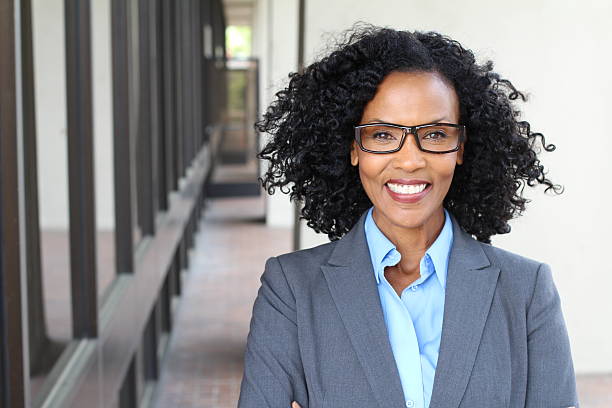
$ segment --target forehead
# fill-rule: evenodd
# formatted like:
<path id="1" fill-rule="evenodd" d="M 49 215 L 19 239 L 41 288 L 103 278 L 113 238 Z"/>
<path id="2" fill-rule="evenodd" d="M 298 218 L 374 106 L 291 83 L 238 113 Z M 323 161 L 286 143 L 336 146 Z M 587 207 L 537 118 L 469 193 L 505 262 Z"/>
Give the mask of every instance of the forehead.
<path id="1" fill-rule="evenodd" d="M 459 118 L 459 105 L 458 98 L 454 89 L 448 82 L 437 73 L 423 72 L 392 72 L 384 78 L 380 84 L 374 97 L 367 103 L 362 116 L 362 123 L 377 121 L 381 121 L 407 125 L 415 125 L 437 121 L 446 121 L 457 122 Z"/>

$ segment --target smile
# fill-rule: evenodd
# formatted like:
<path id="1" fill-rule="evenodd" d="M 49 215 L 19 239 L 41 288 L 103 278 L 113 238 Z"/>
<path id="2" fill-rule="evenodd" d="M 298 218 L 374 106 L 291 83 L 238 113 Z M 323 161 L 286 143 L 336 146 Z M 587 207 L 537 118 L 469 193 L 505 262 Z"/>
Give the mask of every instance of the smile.
<path id="1" fill-rule="evenodd" d="M 415 203 L 421 200 L 432 188 L 432 184 L 423 182 L 423 183 L 416 184 L 394 183 L 389 181 L 385 185 L 385 189 L 393 200 L 402 203 Z"/>
<path id="2" fill-rule="evenodd" d="M 387 183 L 388 188 L 395 193 L 402 194 L 416 194 L 422 192 L 427 186 L 427 184 L 411 184 L 413 185 L 403 184 Z"/>

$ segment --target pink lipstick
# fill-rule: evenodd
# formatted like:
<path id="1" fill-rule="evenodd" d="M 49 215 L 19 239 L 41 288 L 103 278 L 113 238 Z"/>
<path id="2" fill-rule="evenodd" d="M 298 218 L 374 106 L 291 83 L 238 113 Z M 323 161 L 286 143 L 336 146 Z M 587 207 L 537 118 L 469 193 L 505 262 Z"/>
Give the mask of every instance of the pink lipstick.
<path id="1" fill-rule="evenodd" d="M 425 180 L 413 179 L 408 180 L 406 179 L 389 179 L 385 185 L 386 190 L 393 200 L 403 203 L 415 203 L 421 200 L 425 196 L 427 195 L 432 188 L 432 184 Z M 421 187 L 425 186 L 421 191 L 419 187 Z M 389 184 L 393 184 L 390 188 Z"/>

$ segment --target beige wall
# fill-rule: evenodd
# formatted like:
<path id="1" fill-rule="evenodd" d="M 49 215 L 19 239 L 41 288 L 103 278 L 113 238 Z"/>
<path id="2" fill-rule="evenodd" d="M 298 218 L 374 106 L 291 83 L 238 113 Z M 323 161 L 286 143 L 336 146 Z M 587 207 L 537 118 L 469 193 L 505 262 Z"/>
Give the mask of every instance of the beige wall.
<path id="1" fill-rule="evenodd" d="M 481 61 L 488 58 L 495 60 L 497 71 L 511 79 L 517 87 L 530 95 L 530 101 L 523 106 L 524 118 L 531 122 L 534 130 L 541 131 L 557 146 L 557 151 L 541 156 L 551 178 L 565 186 L 567 192 L 557 197 L 545 196 L 540 188 L 526 193 L 533 200 L 524 216 L 512 222 L 512 234 L 493 238 L 495 245 L 550 264 L 559 290 L 571 340 L 576 369 L 579 373 L 612 371 L 612 306 L 608 294 L 612 281 L 612 267 L 606 258 L 612 227 L 606 204 L 612 200 L 609 178 L 612 173 L 612 141 L 606 123 L 612 108 L 612 83 L 609 78 L 612 67 L 612 30 L 607 20 L 612 14 L 612 4 L 606 0 L 583 2 L 534 1 L 492 2 L 469 0 L 460 2 L 391 0 L 380 2 L 345 0 L 307 0 L 306 43 L 307 61 L 312 61 L 326 46 L 329 35 L 344 30 L 359 20 L 400 29 L 434 30 L 451 36 L 476 52 Z M 327 240 L 325 236 L 318 236 L 302 225 L 302 243 L 305 248 Z M 290 219 L 288 210 L 275 216 Z M 288 33 L 293 36 L 293 29 L 288 27 Z"/>
<path id="2" fill-rule="evenodd" d="M 297 54 L 298 0 L 257 0 L 253 33 L 253 53 L 260 61 L 260 109 L 262 113 L 273 99 L 275 92 L 287 85 L 287 74 L 297 70 Z M 286 194 L 277 193 L 266 198 L 266 219 L 267 225 L 277 227 L 289 227 L 293 225 L 293 207 Z M 261 147 L 266 143 L 267 135 L 261 135 L 260 141 Z"/>

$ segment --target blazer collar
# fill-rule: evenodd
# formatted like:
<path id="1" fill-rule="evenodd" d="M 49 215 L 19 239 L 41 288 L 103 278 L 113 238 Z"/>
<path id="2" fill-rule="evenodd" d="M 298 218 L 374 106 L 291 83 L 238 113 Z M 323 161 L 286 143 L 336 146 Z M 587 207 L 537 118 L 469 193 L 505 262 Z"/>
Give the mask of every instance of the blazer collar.
<path id="1" fill-rule="evenodd" d="M 380 407 L 397 407 L 405 404 L 400 380 L 388 336 L 364 230 L 366 211 L 352 229 L 336 243 L 327 264 L 321 267 L 342 320 L 346 327 L 353 347 L 363 367 Z M 498 268 L 492 267 L 480 244 L 460 228 L 453 215 L 453 243 L 449 260 L 441 342 L 430 407 L 454 408 L 458 406 L 467 386 L 484 326 L 490 307 L 499 272 Z"/>

